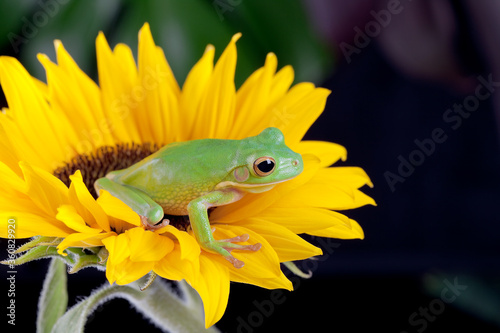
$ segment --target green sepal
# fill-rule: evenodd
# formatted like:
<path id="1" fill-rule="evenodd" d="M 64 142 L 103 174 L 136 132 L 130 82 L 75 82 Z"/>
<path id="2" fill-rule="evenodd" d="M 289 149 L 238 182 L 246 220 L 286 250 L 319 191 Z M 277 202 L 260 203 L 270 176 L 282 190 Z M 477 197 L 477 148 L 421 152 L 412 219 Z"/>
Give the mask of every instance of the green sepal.
<path id="1" fill-rule="evenodd" d="M 21 265 L 31 261 L 40 259 L 44 258 L 55 257 L 61 257 L 57 252 L 57 248 L 52 246 L 44 246 L 40 245 L 42 246 L 37 246 L 30 249 L 20 256 L 13 260 L 1 261 L 0 263 L 5 265 L 10 264 L 16 265 Z"/>
<path id="2" fill-rule="evenodd" d="M 68 248 L 64 251 L 68 256 L 65 256 L 67 262 L 70 267 L 68 273 L 73 274 L 84 268 L 90 267 L 103 268 L 105 267 L 105 262 L 108 252 L 104 247 L 97 248 L 99 247 L 90 248 L 85 250 L 82 248 L 74 248 Z M 87 254 L 86 250 L 91 253 L 92 254 Z"/>
<path id="3" fill-rule="evenodd" d="M 145 291 L 148 287 L 150 287 L 152 283 L 153 283 L 157 276 L 157 274 L 153 271 L 152 270 L 149 274 L 149 277 L 145 284 L 142 286 L 140 288 L 141 291 Z"/>
<path id="4" fill-rule="evenodd" d="M 57 246 L 63 239 L 64 238 L 50 237 L 36 236 L 32 238 L 32 240 L 24 244 L 18 248 L 15 252 L 16 253 L 21 253 L 29 250 L 37 246 L 43 245 L 50 246 Z"/>
<path id="5" fill-rule="evenodd" d="M 294 262 L 290 261 L 288 262 L 283 262 L 284 265 L 294 274 L 300 277 L 306 279 L 310 279 L 308 278 L 312 277 L 312 273 L 309 269 L 308 273 L 306 273 L 300 270 Z"/>
<path id="6" fill-rule="evenodd" d="M 31 248 L 23 254 L 15 259 L 2 261 L 0 263 L 7 265 L 21 265 L 31 261 L 46 258 L 58 258 L 64 261 L 70 268 L 68 272 L 69 274 L 75 273 L 84 268 L 89 267 L 104 268 L 106 260 L 109 254 L 105 247 L 94 247 L 85 249 L 81 248 L 68 248 L 64 251 L 66 255 L 59 254 L 55 245 L 39 245 L 45 243 L 48 239 L 42 240 L 38 238 L 29 242 Z"/>

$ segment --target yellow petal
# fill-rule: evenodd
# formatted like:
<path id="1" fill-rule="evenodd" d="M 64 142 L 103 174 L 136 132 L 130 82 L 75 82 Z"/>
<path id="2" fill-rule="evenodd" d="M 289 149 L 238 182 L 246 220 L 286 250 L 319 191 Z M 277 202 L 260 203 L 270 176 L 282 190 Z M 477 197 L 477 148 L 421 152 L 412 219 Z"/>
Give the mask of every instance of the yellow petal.
<path id="1" fill-rule="evenodd" d="M 313 84 L 309 83 L 299 83 L 290 89 L 290 90 L 276 105 L 273 109 L 274 116 L 284 120 L 278 123 L 276 127 L 280 128 L 284 134 L 287 145 L 292 146 L 299 142 L 312 124 L 319 116 L 323 112 L 326 100 L 331 91 L 323 88 L 315 88 Z"/>
<path id="2" fill-rule="evenodd" d="M 304 233 L 320 229 L 325 229 L 337 225 L 349 224 L 344 219 L 342 214 L 322 208 L 312 207 L 290 204 L 286 198 L 275 203 L 274 205 L 263 211 L 257 216 L 260 219 L 283 226 L 290 230 L 296 234 Z"/>
<path id="3" fill-rule="evenodd" d="M 106 264 L 106 276 L 110 284 L 114 283 L 117 279 L 118 275 L 117 270 L 118 265 L 122 263 L 129 257 L 130 253 L 129 244 L 129 239 L 125 234 L 121 234 L 117 236 L 111 236 L 104 239 L 102 241 L 107 250 L 108 250 L 109 254 Z"/>
<path id="4" fill-rule="evenodd" d="M 97 202 L 102 208 L 107 215 L 111 216 L 129 223 L 136 226 L 141 226 L 140 216 L 136 213 L 127 205 L 117 198 L 113 196 L 108 192 L 104 190 L 101 190 Z"/>
<path id="5" fill-rule="evenodd" d="M 30 139 L 29 142 L 41 152 L 37 157 L 46 162 L 47 165 L 51 165 L 53 161 L 62 161 L 65 156 L 63 145 L 61 145 L 64 129 L 63 125 L 51 111 L 41 92 L 37 88 L 32 78 L 20 63 L 14 58 L 2 56 L 0 59 L 0 81 L 12 115 L 17 123 L 21 128 L 20 133 Z M 8 133 L 9 136 L 14 133 Z"/>
<path id="6" fill-rule="evenodd" d="M 285 289 L 291 291 L 293 290 L 293 285 L 291 281 L 281 272 L 279 276 L 271 278 L 262 278 L 253 276 L 249 276 L 244 274 L 237 270 L 230 270 L 230 280 L 234 282 L 249 284 L 257 286 L 268 289 Z"/>
<path id="7" fill-rule="evenodd" d="M 287 205 L 301 207 L 307 206 L 324 208 L 336 210 L 340 210 L 357 208 L 368 204 L 375 205 L 375 203 L 373 199 L 362 192 L 348 185 L 327 183 L 308 183 L 292 191 L 281 200 L 286 200 Z"/>
<path id="8" fill-rule="evenodd" d="M 198 260 L 200 253 L 200 248 L 195 238 L 185 231 L 181 231 L 171 225 L 168 225 L 156 231 L 156 233 L 166 235 L 172 234 L 176 238 L 180 246 L 181 256 L 179 258 L 183 260 L 186 259 L 194 262 L 194 261 Z"/>
<path id="9" fill-rule="evenodd" d="M 160 260 L 156 263 L 153 270 L 159 275 L 167 279 L 179 281 L 184 279 L 188 281 L 193 281 L 197 279 L 200 272 L 199 271 L 200 267 L 199 262 L 199 253 L 195 260 L 182 259 L 182 254 L 183 250 L 181 245 L 178 243 L 174 243 L 174 249 L 166 255 Z"/>
<path id="10" fill-rule="evenodd" d="M 198 115 L 198 111 L 201 107 L 200 104 L 204 95 L 206 90 L 209 88 L 208 83 L 213 71 L 213 64 L 215 49 L 212 45 L 208 45 L 202 57 L 194 66 L 189 73 L 184 83 L 180 102 L 183 115 L 181 118 L 182 127 L 176 130 L 182 132 L 179 141 L 184 141 L 188 140 L 193 136 L 192 129 Z"/>
<path id="11" fill-rule="evenodd" d="M 235 44 L 242 34 L 235 34 L 217 62 L 202 99 L 192 134 L 192 139 L 211 138 L 225 138 L 233 122 L 236 96 L 236 91 L 234 83 L 234 77 L 236 65 L 236 48 Z"/>
<path id="12" fill-rule="evenodd" d="M 8 137 L 6 132 L 2 125 L 4 121 L 4 118 L 8 117 L 4 113 L 0 112 L 0 137 L 3 140 L 0 140 L 0 155 L 3 163 L 15 173 L 19 176 L 22 176 L 22 172 L 18 164 L 20 159 L 16 155 L 16 150 L 11 143 L 11 141 Z M 18 138 L 13 138 L 15 142 Z M 22 151 L 21 149 L 17 151 Z"/>
<path id="13" fill-rule="evenodd" d="M 156 92 L 159 82 L 153 79 L 160 73 L 155 73 L 158 67 L 157 60 L 155 56 L 155 45 L 147 22 L 140 30 L 139 34 L 138 73 L 138 81 L 135 87 L 137 94 L 138 113 L 144 116 L 138 124 L 142 137 L 145 142 L 162 142 L 164 133 L 163 125 L 165 122 L 163 118 L 163 113 L 159 105 L 159 97 Z"/>
<path id="14" fill-rule="evenodd" d="M 62 237 L 73 231 L 61 222 L 55 219 L 58 205 L 67 202 L 63 192 L 67 191 L 66 187 L 58 182 L 59 180 L 39 169 L 35 169 L 24 163 L 21 162 L 27 183 L 22 180 L 8 168 L 4 164 L 0 163 L 0 180 L 4 185 L 0 191 L 0 212 L 5 228 L 0 231 L 0 235 L 7 235 L 8 230 L 7 221 L 12 218 L 17 221 L 15 235 L 18 238 L 24 238 L 39 235 Z M 51 198 L 54 202 L 50 202 Z"/>
<path id="15" fill-rule="evenodd" d="M 125 232 L 129 239 L 130 253 L 130 260 L 135 262 L 144 261 L 157 261 L 162 258 L 174 248 L 174 243 L 170 238 L 159 235 L 151 231 L 147 231 L 142 228 L 139 227 L 130 229 Z"/>
<path id="16" fill-rule="evenodd" d="M 132 224 L 129 223 L 123 220 L 118 219 L 111 216 L 108 216 L 110 228 L 112 230 L 118 234 L 124 233 L 126 230 L 131 229 L 137 227 L 136 225 Z"/>
<path id="17" fill-rule="evenodd" d="M 24 135 L 20 136 L 19 133 L 24 133 L 26 125 L 18 123 L 16 119 L 14 119 L 12 110 L 4 109 L 6 113 L 0 113 L 0 122 L 2 129 L 3 141 L 0 145 L 3 147 L 2 151 L 6 152 L 4 162 L 9 164 L 9 166 L 19 174 L 18 162 L 21 160 L 27 161 L 34 164 L 47 171 L 51 171 L 61 164 L 56 161 L 47 159 L 47 155 L 42 154 L 44 151 L 36 144 L 32 144 L 33 138 L 29 135 Z"/>
<path id="18" fill-rule="evenodd" d="M 63 251 L 69 247 L 80 247 L 85 248 L 92 247 L 103 246 L 102 239 L 115 235 L 116 235 L 113 231 L 108 233 L 74 233 L 65 237 L 65 238 L 62 242 L 57 245 L 58 253 L 64 255 Z"/>
<path id="19" fill-rule="evenodd" d="M 22 169 L 26 183 L 26 193 L 39 208 L 51 216 L 55 216 L 57 213 L 57 208 L 61 205 L 68 203 L 67 187 L 58 179 L 54 176 L 45 171 L 24 162 L 20 162 L 20 168 Z"/>
<path id="20" fill-rule="evenodd" d="M 228 138 L 239 139 L 258 134 L 263 128 L 258 127 L 263 119 L 268 118 L 270 113 L 268 107 L 269 100 L 268 97 L 271 91 L 273 79 L 277 66 L 277 57 L 272 53 L 268 53 L 264 67 L 253 73 L 245 82 L 238 91 L 236 97 L 236 109 L 238 110 L 237 117 L 229 133 Z M 268 125 L 273 127 L 273 124 Z"/>
<path id="21" fill-rule="evenodd" d="M 26 192 L 26 184 L 23 179 L 18 176 L 13 170 L 0 160 L 0 181 L 2 185 L 2 190 L 9 193 L 22 192 Z"/>
<path id="22" fill-rule="evenodd" d="M 37 88 L 41 93 L 46 100 L 48 100 L 49 92 L 48 87 L 46 83 L 34 77 L 32 77 L 34 83 Z"/>
<path id="23" fill-rule="evenodd" d="M 138 83 L 135 89 L 137 96 L 138 108 L 137 113 L 142 116 L 139 123 L 143 140 L 149 142 L 155 142 L 160 145 L 166 144 L 178 139 L 180 135 L 176 135 L 180 128 L 179 111 L 179 104 L 180 90 L 176 80 L 161 48 L 155 46 L 148 22 L 141 29 L 139 33 L 138 70 Z"/>
<path id="24" fill-rule="evenodd" d="M 111 236 L 104 239 L 102 241 L 109 253 L 109 259 L 113 261 L 116 265 L 120 263 L 130 256 L 130 242 L 128 237 L 124 234 L 121 234 L 117 236 Z"/>
<path id="25" fill-rule="evenodd" d="M 198 292 L 203 302 L 205 315 L 205 326 L 207 328 L 215 324 L 222 316 L 227 306 L 229 291 L 229 275 L 228 268 L 216 261 L 211 260 L 208 256 L 200 256 L 200 273 L 194 281 L 188 281 L 193 288 Z"/>
<path id="26" fill-rule="evenodd" d="M 270 93 L 268 97 L 268 107 L 273 108 L 278 101 L 285 96 L 288 91 L 294 80 L 294 70 L 289 64 L 278 71 L 274 77 Z"/>
<path id="27" fill-rule="evenodd" d="M 60 41 L 56 40 L 54 43 L 57 55 L 57 59 L 58 65 L 53 64 L 46 55 L 38 55 L 39 59 L 46 69 L 49 94 L 49 101 L 54 112 L 67 116 L 76 127 L 68 127 L 64 133 L 67 137 L 68 142 L 79 154 L 88 153 L 103 145 L 113 145 L 114 143 L 110 129 L 112 120 L 105 117 L 101 102 L 101 94 L 99 88 L 78 66 L 72 58 L 67 52 Z"/>
<path id="28" fill-rule="evenodd" d="M 103 33 L 99 33 L 96 42 L 97 61 L 99 76 L 99 84 L 101 91 L 103 110 L 112 125 L 112 132 L 117 142 L 134 142 L 139 143 L 143 142 L 140 135 L 137 125 L 140 121 L 143 115 L 137 115 L 135 111 L 137 107 L 139 96 L 133 93 L 133 89 L 137 84 L 137 71 L 131 50 L 126 46 L 119 44 L 116 48 L 114 54 L 111 50 L 105 38 Z"/>
<path id="29" fill-rule="evenodd" d="M 173 142 L 177 142 L 182 140 L 184 136 L 181 134 L 188 131 L 181 131 L 181 118 L 182 114 L 180 111 L 180 91 L 178 86 L 168 64 L 162 49 L 157 46 L 156 51 L 159 65 L 157 72 L 162 75 L 166 73 L 170 73 L 166 78 L 172 78 L 176 86 L 172 87 L 171 80 L 164 80 L 159 74 L 158 83 L 158 88 L 155 90 L 158 97 L 158 107 L 161 113 L 162 111 L 163 127 L 163 136 L 159 136 L 158 139 L 157 144 L 161 146 Z"/>
<path id="30" fill-rule="evenodd" d="M 344 226 L 340 225 L 332 227 L 325 229 L 313 231 L 307 233 L 316 236 L 325 237 L 343 239 L 364 239 L 364 233 L 362 229 L 356 221 L 349 219 L 350 224 L 351 228 L 347 228 Z"/>
<path id="31" fill-rule="evenodd" d="M 62 205 L 58 208 L 58 212 L 56 218 L 61 221 L 65 224 L 70 228 L 78 232 L 82 233 L 95 234 L 100 233 L 103 229 L 95 229 L 90 227 L 86 225 L 85 220 L 79 215 L 74 206 L 70 205 Z"/>
<path id="32" fill-rule="evenodd" d="M 114 276 L 118 285 L 125 285 L 135 281 L 141 278 L 153 270 L 155 262 L 151 261 L 144 261 L 136 262 L 126 259 L 123 262 L 115 266 L 114 271 Z"/>
<path id="33" fill-rule="evenodd" d="M 278 255 L 280 262 L 292 261 L 305 259 L 322 254 L 322 250 L 319 248 L 312 245 L 287 228 L 277 224 L 272 223 L 268 221 L 259 219 L 250 219 L 241 222 L 237 225 L 241 225 L 255 232 L 264 238 L 272 247 Z"/>
<path id="34" fill-rule="evenodd" d="M 76 123 L 85 129 L 85 124 L 77 115 L 88 114 L 92 115 L 92 113 L 88 112 L 88 108 L 83 108 L 83 102 L 78 98 L 81 94 L 79 89 L 75 86 L 74 82 L 69 83 L 67 78 L 59 67 L 50 61 L 46 55 L 38 54 L 38 59 L 45 69 L 48 83 L 46 100 L 50 103 L 52 112 L 58 115 L 59 121 L 63 122 L 65 129 L 62 133 L 64 135 L 65 149 L 64 160 L 70 160 L 77 154 L 87 154 L 93 151 L 96 146 L 90 142 L 78 137 Z M 72 110 L 76 108 L 78 110 L 73 114 L 66 115 L 67 110 Z M 90 128 L 96 128 L 96 124 L 92 124 Z M 71 122 L 68 116 L 73 118 Z"/>
<path id="35" fill-rule="evenodd" d="M 134 57 L 132 51 L 128 45 L 122 43 L 118 43 L 114 48 L 112 52 L 112 56 L 120 63 L 115 64 L 122 70 L 121 75 L 124 76 L 127 82 L 135 82 L 137 77 L 137 68 Z M 105 40 L 101 40 L 100 43 L 106 43 L 99 46 L 104 48 L 108 45 Z M 110 51 L 109 46 L 106 51 Z"/>
<path id="36" fill-rule="evenodd" d="M 88 224 L 94 228 L 100 228 L 105 231 L 110 232 L 109 220 L 105 212 L 92 196 L 84 183 L 80 170 L 77 170 L 74 175 L 69 177 L 71 181 L 70 190 L 70 198 L 72 203 Z"/>
<path id="37" fill-rule="evenodd" d="M 72 233 L 73 231 L 62 223 L 54 218 L 46 217 L 36 212 L 30 211 L 30 210 L 2 209 L 0 212 L 0 237 L 4 238 L 8 238 L 9 223 L 7 222 L 11 219 L 16 219 L 15 237 L 19 239 L 33 237 L 38 235 L 42 235 L 50 237 L 64 237 L 67 235 Z"/>
<path id="38" fill-rule="evenodd" d="M 161 56 L 156 58 L 157 62 L 155 64 L 161 63 L 161 67 L 166 71 L 161 74 L 167 83 L 169 88 L 177 98 L 180 96 L 180 89 L 178 84 L 169 65 L 164 57 L 163 52 L 158 52 L 162 48 L 155 47 L 150 28 L 149 23 L 145 23 L 141 29 L 139 33 L 139 53 L 143 53 L 151 51 L 154 55 L 156 49 L 156 56 Z M 141 50 L 141 46 L 145 48 L 144 50 Z M 152 49 L 154 46 L 155 50 Z M 140 44 L 144 42 L 144 44 Z"/>
<path id="39" fill-rule="evenodd" d="M 320 169 L 310 181 L 312 183 L 340 183 L 347 184 L 355 188 L 359 188 L 365 185 L 372 187 L 374 187 L 370 179 L 364 170 L 358 167 L 333 167 L 331 168 L 324 168 Z"/>
<path id="40" fill-rule="evenodd" d="M 321 161 L 320 167 L 326 167 L 332 165 L 340 159 L 343 161 L 345 161 L 347 157 L 347 150 L 342 146 L 334 143 L 321 141 L 301 141 L 293 147 L 295 151 L 301 154 L 312 154 L 318 157 Z"/>

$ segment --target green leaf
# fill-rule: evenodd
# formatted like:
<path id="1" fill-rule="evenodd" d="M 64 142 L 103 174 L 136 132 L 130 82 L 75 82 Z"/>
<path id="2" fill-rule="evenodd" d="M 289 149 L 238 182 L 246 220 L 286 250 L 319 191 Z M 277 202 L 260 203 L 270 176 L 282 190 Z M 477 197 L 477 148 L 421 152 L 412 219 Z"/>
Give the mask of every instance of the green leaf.
<path id="1" fill-rule="evenodd" d="M 52 259 L 44 283 L 38 306 L 37 329 L 37 333 L 46 333 L 51 332 L 52 328 L 58 319 L 63 315 L 66 310 L 68 301 L 67 286 L 66 266 L 64 262 L 58 259 Z"/>
<path id="2" fill-rule="evenodd" d="M 205 330 L 203 320 L 201 303 L 196 295 L 191 291 L 187 292 L 190 287 L 185 284 L 181 284 L 181 290 L 183 294 L 180 298 L 173 290 L 164 283 L 157 280 L 147 289 L 141 292 L 138 287 L 111 285 L 105 285 L 95 291 L 85 299 L 78 303 L 64 314 L 57 322 L 53 328 L 52 333 L 64 333 L 68 332 L 77 333 L 83 332 L 86 321 L 90 314 L 101 304 L 111 299 L 119 297 L 128 300 L 144 317 L 148 318 L 158 327 L 173 333 L 177 332 L 188 333 L 210 332 L 213 333 L 220 332 L 214 327 Z"/>

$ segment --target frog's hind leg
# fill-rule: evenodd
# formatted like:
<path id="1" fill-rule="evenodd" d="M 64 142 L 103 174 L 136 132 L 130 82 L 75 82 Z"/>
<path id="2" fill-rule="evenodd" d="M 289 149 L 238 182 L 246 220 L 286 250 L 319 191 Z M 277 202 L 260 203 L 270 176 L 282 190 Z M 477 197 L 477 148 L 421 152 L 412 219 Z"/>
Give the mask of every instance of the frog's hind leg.
<path id="1" fill-rule="evenodd" d="M 164 225 L 168 224 L 168 220 L 164 221 L 160 224 L 156 224 L 163 219 L 164 213 L 163 209 L 145 193 L 135 188 L 118 183 L 108 178 L 99 178 L 94 184 L 97 194 L 101 189 L 108 191 L 113 196 L 119 199 L 128 206 L 141 217 L 141 222 L 146 229 L 150 230 L 154 230 L 164 226 Z"/>
<path id="2" fill-rule="evenodd" d="M 235 201 L 241 198 L 241 194 L 236 191 L 227 190 L 229 191 L 213 191 L 190 202 L 187 206 L 191 227 L 196 238 L 201 247 L 208 252 L 220 254 L 237 268 L 243 267 L 244 263 L 233 256 L 230 251 L 236 250 L 257 251 L 262 247 L 260 243 L 249 245 L 234 244 L 248 241 L 250 235 L 246 234 L 228 239 L 219 240 L 215 240 L 212 234 L 212 230 L 208 216 L 207 209 L 211 207 L 227 204 Z"/>

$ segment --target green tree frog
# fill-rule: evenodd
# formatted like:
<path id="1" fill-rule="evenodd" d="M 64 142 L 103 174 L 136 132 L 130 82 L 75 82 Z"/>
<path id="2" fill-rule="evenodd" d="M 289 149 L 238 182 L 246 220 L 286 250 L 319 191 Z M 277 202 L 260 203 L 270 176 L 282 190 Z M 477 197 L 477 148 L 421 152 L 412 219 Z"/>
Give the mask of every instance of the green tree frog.
<path id="1" fill-rule="evenodd" d="M 208 214 L 208 208 L 229 204 L 239 200 L 247 193 L 260 193 L 270 190 L 277 184 L 293 178 L 300 174 L 304 168 L 301 155 L 294 152 L 285 145 L 283 133 L 278 129 L 270 127 L 262 131 L 259 135 L 239 140 L 215 139 L 205 139 L 172 143 L 165 146 L 151 155 L 126 169 L 111 172 L 94 183 L 97 194 L 102 189 L 124 202 L 135 212 L 141 216 L 142 223 L 147 230 L 156 230 L 168 224 L 168 220 L 163 215 L 188 215 L 191 229 L 202 250 L 221 255 L 239 269 L 245 264 L 231 255 L 232 250 L 258 251 L 262 244 L 243 245 L 234 243 L 245 242 L 250 238 L 248 234 L 224 240 L 214 240 Z"/>

